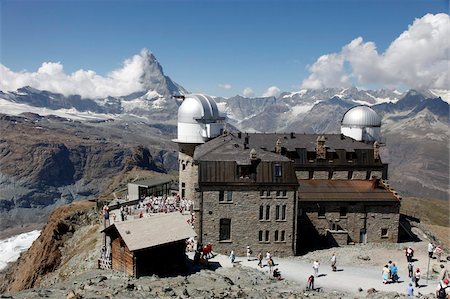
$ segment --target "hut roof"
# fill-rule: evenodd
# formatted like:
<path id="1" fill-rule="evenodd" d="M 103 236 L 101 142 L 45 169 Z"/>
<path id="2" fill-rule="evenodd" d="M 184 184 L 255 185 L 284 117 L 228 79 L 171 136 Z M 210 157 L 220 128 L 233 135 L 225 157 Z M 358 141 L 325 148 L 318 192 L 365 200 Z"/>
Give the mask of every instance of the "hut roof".
<path id="1" fill-rule="evenodd" d="M 197 235 L 187 222 L 187 217 L 177 212 L 170 213 L 148 214 L 151 216 L 138 219 L 116 222 L 102 231 L 108 234 L 115 230 L 119 233 L 130 251 L 135 251 L 183 240 Z"/>

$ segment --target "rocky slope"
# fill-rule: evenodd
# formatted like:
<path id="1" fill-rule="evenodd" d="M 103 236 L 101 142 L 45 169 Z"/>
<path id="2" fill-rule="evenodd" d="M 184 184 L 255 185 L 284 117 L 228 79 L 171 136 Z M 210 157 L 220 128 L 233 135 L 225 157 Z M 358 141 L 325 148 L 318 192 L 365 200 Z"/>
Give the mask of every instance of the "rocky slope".
<path id="1" fill-rule="evenodd" d="M 45 275 L 53 271 L 59 267 L 62 259 L 62 252 L 60 250 L 79 228 L 84 226 L 93 224 L 98 219 L 95 202 L 81 201 L 61 207 L 52 212 L 46 225 L 38 238 L 26 252 L 22 254 L 18 261 L 8 268 L 6 273 L 1 274 L 0 285 L 0 293 L 7 291 L 14 292 L 30 288 L 37 286 Z M 90 250 L 87 247 L 82 250 Z"/>
<path id="2" fill-rule="evenodd" d="M 138 122 L 128 125 L 128 122 L 121 120 L 111 120 L 100 122 L 80 122 L 52 116 L 44 117 L 34 114 L 27 114 L 20 116 L 0 115 L 0 182 L 0 226 L 2 230 L 25 223 L 44 222 L 48 213 L 57 206 L 78 199 L 100 195 L 108 188 L 112 178 L 134 168 L 165 172 L 177 166 L 174 144 L 167 140 L 167 132 Z"/>

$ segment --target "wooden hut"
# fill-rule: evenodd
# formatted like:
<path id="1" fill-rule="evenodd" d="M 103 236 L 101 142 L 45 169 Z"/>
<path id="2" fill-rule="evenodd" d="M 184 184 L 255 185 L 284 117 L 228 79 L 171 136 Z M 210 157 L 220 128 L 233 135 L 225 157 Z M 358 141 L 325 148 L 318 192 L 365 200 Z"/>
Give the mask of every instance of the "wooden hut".
<path id="1" fill-rule="evenodd" d="M 186 217 L 179 213 L 174 212 L 165 214 L 151 214 L 147 217 L 128 221 L 116 222 L 102 231 L 110 238 L 112 268 L 136 277 L 154 274 L 168 274 L 174 272 L 183 270 L 185 259 L 185 240 L 196 235 L 192 228 L 186 221 Z"/>

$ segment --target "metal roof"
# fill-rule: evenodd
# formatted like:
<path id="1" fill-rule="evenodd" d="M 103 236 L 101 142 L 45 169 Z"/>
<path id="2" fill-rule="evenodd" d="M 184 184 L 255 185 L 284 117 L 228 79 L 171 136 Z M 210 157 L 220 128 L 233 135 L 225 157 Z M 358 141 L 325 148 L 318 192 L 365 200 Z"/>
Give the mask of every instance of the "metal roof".
<path id="1" fill-rule="evenodd" d="M 381 127 L 381 117 L 371 108 L 367 106 L 361 105 L 362 106 L 357 106 L 350 109 L 344 114 L 341 123 L 342 126 L 359 127 Z"/>
<path id="2" fill-rule="evenodd" d="M 119 233 L 130 251 L 134 251 L 142 249 L 149 248 L 182 240 L 196 236 L 195 232 L 187 222 L 187 217 L 177 212 L 170 213 L 148 214 L 149 217 L 146 217 L 138 219 L 116 222 L 102 231 L 107 233 L 114 229 Z"/>
<path id="3" fill-rule="evenodd" d="M 172 181 L 172 179 L 167 177 L 161 176 L 157 176 L 159 177 L 147 178 L 143 179 L 128 183 L 129 184 L 130 184 L 147 187 L 152 187 L 169 183 L 173 182 Z"/>
<path id="4" fill-rule="evenodd" d="M 385 188 L 384 185 L 380 184 L 375 180 L 321 180 L 311 179 L 309 180 L 299 180 L 298 197 L 300 202 L 321 201 L 362 201 L 366 202 L 371 201 L 381 201 L 385 202 L 390 201 L 394 201 L 398 202 L 399 198 L 393 194 L 393 192 Z"/>

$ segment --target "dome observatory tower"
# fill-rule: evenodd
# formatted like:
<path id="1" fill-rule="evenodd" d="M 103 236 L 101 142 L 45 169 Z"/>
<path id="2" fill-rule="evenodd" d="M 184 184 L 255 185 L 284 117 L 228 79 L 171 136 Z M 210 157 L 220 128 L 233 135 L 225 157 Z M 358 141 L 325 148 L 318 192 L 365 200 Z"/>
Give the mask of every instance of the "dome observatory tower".
<path id="1" fill-rule="evenodd" d="M 362 105 L 351 108 L 344 115 L 341 122 L 341 132 L 344 136 L 350 137 L 358 141 L 362 141 L 368 143 L 372 143 L 376 141 L 380 142 L 381 117 L 371 108 L 367 106 Z"/>
<path id="2" fill-rule="evenodd" d="M 221 117 L 216 103 L 211 97 L 200 94 L 190 94 L 185 96 L 183 101 L 178 110 L 177 137 L 174 141 L 179 144 L 179 153 L 178 157 L 179 167 L 179 184 L 180 196 L 195 201 L 194 196 L 195 188 L 194 184 L 198 174 L 198 170 L 197 166 L 193 164 L 193 157 L 196 146 L 204 143 L 211 139 L 220 135 L 223 130 L 223 123 L 224 117 Z"/>

